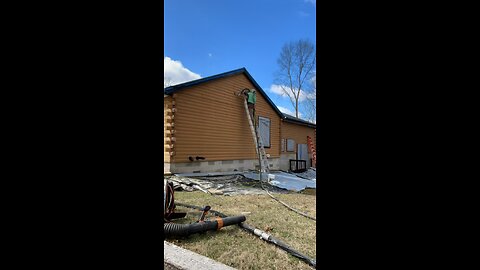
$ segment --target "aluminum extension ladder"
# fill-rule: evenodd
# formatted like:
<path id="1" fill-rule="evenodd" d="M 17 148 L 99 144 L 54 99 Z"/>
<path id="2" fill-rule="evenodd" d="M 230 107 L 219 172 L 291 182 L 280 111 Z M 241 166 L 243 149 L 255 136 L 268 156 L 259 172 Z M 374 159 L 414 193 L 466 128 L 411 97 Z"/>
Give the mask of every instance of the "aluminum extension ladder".
<path id="1" fill-rule="evenodd" d="M 249 124 L 256 147 L 256 152 L 258 156 L 260 152 L 261 166 L 261 172 L 264 173 L 269 173 L 269 166 L 266 153 L 264 148 L 263 145 L 263 141 L 261 137 L 258 133 L 258 130 L 256 129 L 252 119 L 251 118 L 248 108 L 247 101 L 248 100 L 244 99 L 244 104 Z"/>

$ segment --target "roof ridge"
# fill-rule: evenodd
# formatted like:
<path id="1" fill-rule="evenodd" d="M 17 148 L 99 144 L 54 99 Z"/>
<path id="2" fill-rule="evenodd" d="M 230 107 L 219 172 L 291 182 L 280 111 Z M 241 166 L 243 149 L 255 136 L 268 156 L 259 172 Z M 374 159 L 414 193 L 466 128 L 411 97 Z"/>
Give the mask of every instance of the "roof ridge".
<path id="1" fill-rule="evenodd" d="M 164 94 L 169 95 L 184 88 L 202 83 L 208 82 L 208 81 L 225 77 L 242 73 L 245 75 L 260 92 L 264 96 L 266 100 L 274 110 L 281 118 L 285 118 L 283 114 L 268 96 L 266 93 L 258 84 L 250 74 L 245 67 L 237 69 L 211 76 L 199 79 L 168 87 L 164 89 Z"/>

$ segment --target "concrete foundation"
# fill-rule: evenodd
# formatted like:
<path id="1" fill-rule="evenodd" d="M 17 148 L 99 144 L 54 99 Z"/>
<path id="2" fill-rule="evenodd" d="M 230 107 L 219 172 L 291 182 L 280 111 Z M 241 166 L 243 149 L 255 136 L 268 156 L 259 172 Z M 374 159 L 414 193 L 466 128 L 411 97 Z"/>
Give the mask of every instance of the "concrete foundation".
<path id="1" fill-rule="evenodd" d="M 202 173 L 209 172 L 231 172 L 236 170 L 241 171 L 253 170 L 258 169 L 258 159 L 253 160 L 235 160 L 213 161 L 196 161 L 184 163 L 164 163 L 164 173 L 193 173 L 198 172 Z M 271 170 L 280 170 L 280 158 L 272 158 L 268 159 Z"/>
<path id="2" fill-rule="evenodd" d="M 164 163 L 164 174 L 171 174 L 171 167 L 170 163 Z"/>
<path id="3" fill-rule="evenodd" d="M 284 154 L 281 154 L 279 162 L 280 162 L 280 166 L 279 164 L 281 170 L 288 171 L 289 169 L 289 160 L 292 159 L 296 159 L 296 155 L 297 154 L 293 153 Z M 311 160 L 310 158 L 306 160 L 306 164 L 307 168 L 311 167 Z"/>
<path id="4" fill-rule="evenodd" d="M 296 159 L 296 154 L 294 153 L 290 153 L 286 154 L 282 153 L 279 160 L 280 164 L 280 169 L 286 171 L 290 170 L 289 169 L 289 160 L 292 159 Z"/>

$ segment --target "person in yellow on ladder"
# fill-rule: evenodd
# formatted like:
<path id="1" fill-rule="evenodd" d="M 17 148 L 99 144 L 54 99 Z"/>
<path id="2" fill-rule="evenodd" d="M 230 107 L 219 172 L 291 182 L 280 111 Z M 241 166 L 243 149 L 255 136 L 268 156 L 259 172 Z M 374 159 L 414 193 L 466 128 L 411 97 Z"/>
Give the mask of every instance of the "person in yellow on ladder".
<path id="1" fill-rule="evenodd" d="M 255 89 L 245 89 L 242 91 L 246 98 L 247 102 L 248 109 L 252 120 L 253 120 L 255 126 L 256 123 L 255 118 L 255 112 L 256 94 Z"/>

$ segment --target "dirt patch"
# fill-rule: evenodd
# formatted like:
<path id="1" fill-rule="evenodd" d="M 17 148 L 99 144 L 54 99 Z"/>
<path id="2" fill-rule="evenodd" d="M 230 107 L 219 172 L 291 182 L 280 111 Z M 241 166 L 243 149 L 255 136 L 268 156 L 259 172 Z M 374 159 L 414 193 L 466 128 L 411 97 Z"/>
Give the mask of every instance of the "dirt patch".
<path id="1" fill-rule="evenodd" d="M 317 189 L 307 188 L 305 189 L 300 192 L 301 194 L 310 195 L 316 196 L 316 190 Z"/>

